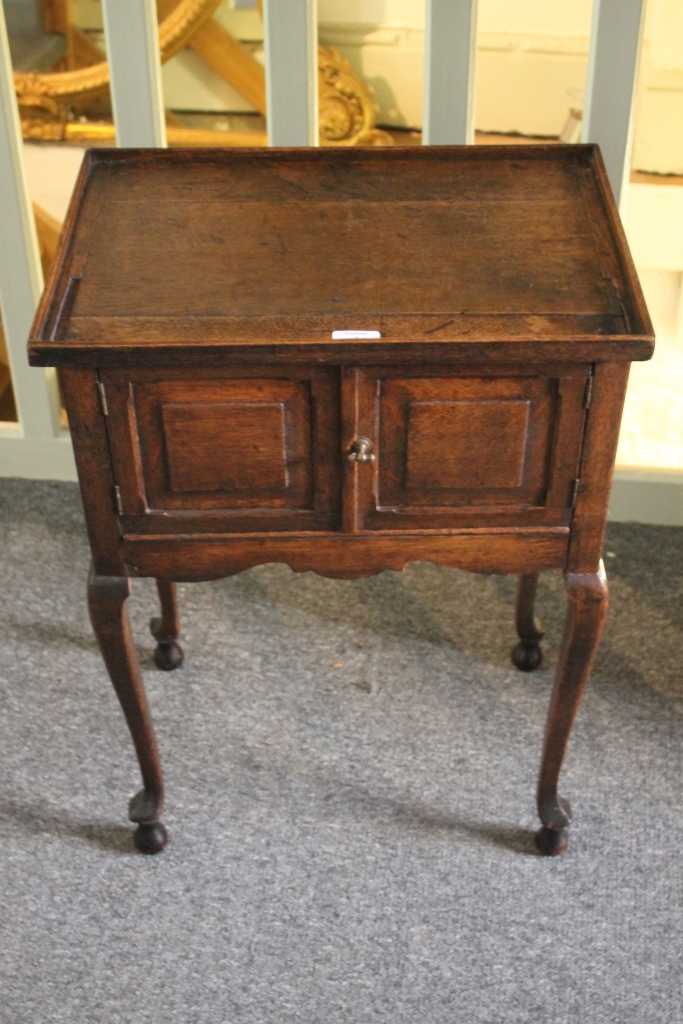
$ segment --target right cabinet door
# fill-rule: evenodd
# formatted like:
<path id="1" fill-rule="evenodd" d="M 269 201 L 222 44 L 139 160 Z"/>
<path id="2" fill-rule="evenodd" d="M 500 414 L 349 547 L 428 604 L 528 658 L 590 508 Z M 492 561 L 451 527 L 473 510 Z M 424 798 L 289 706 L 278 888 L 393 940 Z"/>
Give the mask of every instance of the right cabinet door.
<path id="1" fill-rule="evenodd" d="M 452 368 L 446 373 L 425 368 L 377 370 L 363 390 L 373 404 L 372 417 L 378 457 L 372 465 L 373 486 L 358 489 L 365 496 L 362 529 L 401 530 L 448 529 L 505 526 L 568 526 L 575 492 L 591 372 L 590 365 L 565 365 L 528 368 L 505 367 L 496 372 L 491 367 Z"/>

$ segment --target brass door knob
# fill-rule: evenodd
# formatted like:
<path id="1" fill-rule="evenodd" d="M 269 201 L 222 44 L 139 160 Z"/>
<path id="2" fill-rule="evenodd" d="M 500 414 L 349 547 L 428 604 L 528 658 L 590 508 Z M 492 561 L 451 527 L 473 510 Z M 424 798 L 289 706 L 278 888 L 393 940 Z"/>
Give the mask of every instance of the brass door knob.
<path id="1" fill-rule="evenodd" d="M 350 452 L 348 456 L 349 461 L 354 461 L 362 463 L 371 462 L 375 461 L 376 457 L 371 451 L 372 445 L 372 441 L 368 438 L 363 436 L 358 438 L 352 443 Z"/>

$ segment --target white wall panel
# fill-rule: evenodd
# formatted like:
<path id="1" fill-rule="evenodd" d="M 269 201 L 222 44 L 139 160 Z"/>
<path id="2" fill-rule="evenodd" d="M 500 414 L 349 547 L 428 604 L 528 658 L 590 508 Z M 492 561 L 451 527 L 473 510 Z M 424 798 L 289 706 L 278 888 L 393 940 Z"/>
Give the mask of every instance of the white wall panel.
<path id="1" fill-rule="evenodd" d="M 166 145 L 165 119 L 161 80 L 156 8 L 154 0 L 102 0 L 106 50 L 110 68 L 112 105 L 118 146 L 127 147 L 157 147 Z"/>
<path id="2" fill-rule="evenodd" d="M 474 82 L 477 18 L 477 0 L 427 0 L 425 43 L 425 75 L 423 143 L 439 145 L 470 144 L 474 143 Z"/>
<path id="3" fill-rule="evenodd" d="M 27 364 L 26 344 L 35 309 L 43 287 L 43 279 L 34 220 L 23 167 L 23 151 L 4 14 L 0 5 L 0 303 L 16 403 L 21 425 L 6 432 L 9 443 L 20 444 L 22 436 L 50 440 L 59 432 L 59 404 L 54 370 L 31 369 Z"/>
<path id="4" fill-rule="evenodd" d="M 266 92 L 268 141 L 271 146 L 307 146 L 318 145 L 317 63 L 317 0 L 263 0 L 266 67 Z"/>
<path id="5" fill-rule="evenodd" d="M 643 24 L 644 0 L 595 0 L 587 78 L 582 141 L 599 143 L 613 190 L 621 209 L 623 209 L 630 168 L 635 90 L 637 80 Z"/>

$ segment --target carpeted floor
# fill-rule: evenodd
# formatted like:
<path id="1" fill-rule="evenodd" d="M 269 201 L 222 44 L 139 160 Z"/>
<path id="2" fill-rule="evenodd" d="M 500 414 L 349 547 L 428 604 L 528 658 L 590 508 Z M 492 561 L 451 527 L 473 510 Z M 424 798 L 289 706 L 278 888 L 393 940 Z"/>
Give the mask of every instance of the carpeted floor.
<path id="1" fill-rule="evenodd" d="M 514 579 L 472 576 L 423 563 L 362 582 L 336 582 L 270 565 L 228 580 L 180 587 L 186 666 L 170 676 L 153 670 L 147 620 L 157 610 L 153 582 L 140 580 L 129 603 L 167 778 L 168 849 L 157 858 L 134 854 L 125 803 L 139 782 L 131 744 L 88 624 L 84 588 L 88 556 L 76 485 L 0 480 L 0 562 L 2 657 L 0 736 L 0 1023 L 5 1024 L 342 1024 L 548 1024 L 679 1024 L 683 1019 L 682 948 L 683 904 L 683 529 L 612 525 L 605 554 L 613 602 L 607 630 L 570 746 L 562 788 L 576 811 L 569 851 L 560 859 L 542 859 L 533 853 L 535 775 L 564 606 L 560 574 L 543 575 L 538 604 L 547 624 L 546 667 L 530 677 L 512 669 Z"/>

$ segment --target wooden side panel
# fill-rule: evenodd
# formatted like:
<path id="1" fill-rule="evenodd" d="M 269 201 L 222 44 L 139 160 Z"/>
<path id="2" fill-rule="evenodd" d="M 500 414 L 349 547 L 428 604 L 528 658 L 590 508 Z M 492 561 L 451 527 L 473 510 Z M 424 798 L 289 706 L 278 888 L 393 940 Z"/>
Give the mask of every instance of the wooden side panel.
<path id="1" fill-rule="evenodd" d="M 69 421 L 95 572 L 104 576 L 123 576 L 125 571 L 121 547 L 121 533 L 116 514 L 115 484 L 111 467 L 104 417 L 95 370 L 60 370 L 59 379 Z"/>
<path id="2" fill-rule="evenodd" d="M 619 434 L 620 422 L 629 374 L 629 366 L 617 363 L 596 365 L 592 402 L 587 417 L 585 439 L 581 456 L 580 481 L 571 529 L 571 538 L 566 571 L 572 573 L 597 573 L 602 553 L 608 505 Z"/>

